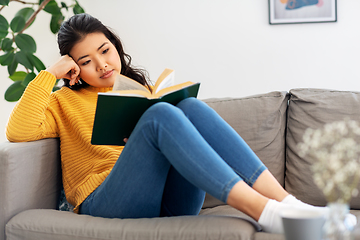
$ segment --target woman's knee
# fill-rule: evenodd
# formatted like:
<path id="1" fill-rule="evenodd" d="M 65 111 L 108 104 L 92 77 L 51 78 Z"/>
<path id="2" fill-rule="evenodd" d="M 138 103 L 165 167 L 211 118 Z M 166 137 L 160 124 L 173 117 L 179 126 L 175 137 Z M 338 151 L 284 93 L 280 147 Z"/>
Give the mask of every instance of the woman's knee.
<path id="1" fill-rule="evenodd" d="M 200 100 L 193 97 L 191 97 L 183 100 L 177 104 L 177 107 L 181 109 L 185 114 L 185 115 L 189 116 L 193 113 L 198 113 L 202 110 L 209 108 L 209 107 L 207 104 Z"/>
<path id="2" fill-rule="evenodd" d="M 177 104 L 178 108 L 180 106 L 190 106 L 195 104 L 199 104 L 197 103 L 202 102 L 196 98 L 192 97 L 188 97 L 190 98 L 187 98 L 181 101 Z"/>
<path id="3" fill-rule="evenodd" d="M 162 120 L 170 119 L 174 117 L 176 118 L 177 117 L 182 114 L 181 110 L 171 104 L 164 102 L 160 102 L 153 105 L 145 112 L 144 116 L 148 118 L 150 118 Z"/>

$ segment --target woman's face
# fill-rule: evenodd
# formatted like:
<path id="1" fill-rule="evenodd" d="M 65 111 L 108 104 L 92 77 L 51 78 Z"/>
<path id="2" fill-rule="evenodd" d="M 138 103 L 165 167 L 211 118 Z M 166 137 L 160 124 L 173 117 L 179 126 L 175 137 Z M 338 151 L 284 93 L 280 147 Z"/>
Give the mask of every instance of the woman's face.
<path id="1" fill-rule="evenodd" d="M 80 68 L 80 78 L 90 85 L 94 87 L 109 87 L 113 86 L 116 76 L 120 73 L 121 69 L 121 63 L 119 55 L 115 47 L 106 37 L 103 33 L 92 33 L 89 34 L 79 42 L 74 45 L 70 52 L 71 56 Z"/>

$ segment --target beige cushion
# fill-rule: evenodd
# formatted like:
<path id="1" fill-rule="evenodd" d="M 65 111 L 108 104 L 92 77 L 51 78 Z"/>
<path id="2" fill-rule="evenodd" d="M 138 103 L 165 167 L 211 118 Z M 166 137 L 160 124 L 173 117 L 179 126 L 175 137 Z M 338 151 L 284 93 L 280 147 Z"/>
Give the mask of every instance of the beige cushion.
<path id="1" fill-rule="evenodd" d="M 263 232 L 257 232 L 259 233 L 255 233 L 254 236 L 253 240 L 285 240 L 285 236 L 282 234 L 275 234 Z"/>
<path id="2" fill-rule="evenodd" d="M 241 98 L 208 99 L 203 100 L 212 108 L 234 128 L 264 163 L 280 183 L 282 185 L 284 185 L 285 150 L 285 135 L 286 113 L 288 98 L 287 92 L 269 92 L 271 93 L 257 95 Z M 207 195 L 204 207 L 213 207 L 221 203 L 212 197 Z"/>
<path id="3" fill-rule="evenodd" d="M 10 220 L 6 227 L 7 240 L 20 240 L 25 239 L 30 240 L 49 239 L 53 240 L 74 239 L 95 239 L 99 240 L 120 239 L 124 240 L 129 239 L 154 239 L 158 240 L 185 239 L 232 239 L 236 240 L 245 239 L 250 239 L 255 232 L 254 224 L 242 219 L 240 214 L 236 217 L 237 210 L 232 209 L 233 217 L 207 215 L 174 217 L 165 218 L 139 219 L 109 219 L 78 214 L 53 210 L 28 210 L 20 213 Z M 223 211 L 219 210 L 219 214 Z M 231 208 L 227 206 L 221 206 L 225 207 Z"/>
<path id="4" fill-rule="evenodd" d="M 310 167 L 312 163 L 310 159 L 299 157 L 297 146 L 299 142 L 302 142 L 302 137 L 306 128 L 311 128 L 315 129 L 320 128 L 326 123 L 342 120 L 346 117 L 360 121 L 360 92 L 339 91 L 316 89 L 294 89 L 290 91 L 291 95 L 289 102 L 288 117 L 288 124 L 286 140 L 286 173 L 285 186 L 286 190 L 293 194 L 301 200 L 314 205 L 326 205 L 326 201 L 324 196 L 317 186 L 314 184 Z M 351 208 L 360 208 L 360 198 L 358 197 L 351 201 Z"/>
<path id="5" fill-rule="evenodd" d="M 5 240 L 5 224 L 14 216 L 20 212 L 28 209 L 37 208 L 55 208 L 60 190 L 60 184 L 61 179 L 60 166 L 59 139 L 45 139 L 32 142 L 16 143 L 4 142 L 0 144 L 0 235 L 0 240 Z"/>

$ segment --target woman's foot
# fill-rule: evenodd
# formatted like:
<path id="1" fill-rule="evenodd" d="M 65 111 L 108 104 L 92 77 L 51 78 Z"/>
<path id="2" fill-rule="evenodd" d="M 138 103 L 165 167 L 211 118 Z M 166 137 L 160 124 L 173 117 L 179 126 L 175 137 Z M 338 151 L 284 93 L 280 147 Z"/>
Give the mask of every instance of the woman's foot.
<path id="1" fill-rule="evenodd" d="M 259 218 L 258 222 L 261 226 L 265 232 L 276 233 L 282 233 L 284 232 L 283 228 L 282 221 L 280 214 L 283 211 L 291 208 L 291 205 L 288 205 L 277 201 L 272 199 L 269 199 Z"/>
<path id="2" fill-rule="evenodd" d="M 270 199 L 267 203 L 258 221 L 258 222 L 261 226 L 265 232 L 276 233 L 284 233 L 282 220 L 281 216 L 282 212 L 283 212 L 287 210 L 314 211 L 322 213 L 325 217 L 326 212 L 324 207 L 322 208 L 318 207 L 314 207 L 310 205 L 307 206 L 302 204 L 296 203 L 298 204 L 291 204 L 275 201 L 277 200 Z"/>
<path id="3" fill-rule="evenodd" d="M 289 194 L 288 196 L 284 198 L 281 202 L 287 204 L 292 205 L 309 210 L 314 210 L 319 211 L 325 214 L 328 214 L 329 210 L 328 207 L 320 207 L 311 205 L 303 202 L 299 200 L 295 197 L 293 195 Z"/>
<path id="4" fill-rule="evenodd" d="M 310 210 L 314 210 L 322 212 L 325 216 L 326 217 L 328 216 L 329 212 L 329 208 L 327 207 L 323 207 L 313 206 L 309 204 L 302 202 L 292 195 L 289 195 L 283 199 L 282 202 L 283 203 L 296 206 L 302 208 Z M 354 227 L 357 223 L 357 219 L 356 216 L 350 213 L 349 212 L 346 216 L 345 223 L 346 225 L 350 230 L 354 228 Z"/>

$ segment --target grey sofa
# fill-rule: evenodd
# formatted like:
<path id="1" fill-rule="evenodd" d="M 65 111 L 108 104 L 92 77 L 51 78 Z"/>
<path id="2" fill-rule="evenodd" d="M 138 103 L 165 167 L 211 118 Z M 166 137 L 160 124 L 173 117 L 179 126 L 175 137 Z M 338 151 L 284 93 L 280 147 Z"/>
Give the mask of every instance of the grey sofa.
<path id="1" fill-rule="evenodd" d="M 61 171 L 58 139 L 46 139 L 38 141 L 25 143 L 13 143 L 5 142 L 0 144 L 0 240 L 34 239 L 138 239 L 142 240 L 153 239 L 275 239 L 284 239 L 283 234 L 272 234 L 263 232 L 257 223 L 244 214 L 207 195 L 203 208 L 199 216 L 188 216 L 147 219 L 106 219 L 76 214 L 68 211 L 56 210 L 61 184 Z M 270 170 L 285 189 L 301 200 L 314 205 L 326 205 L 325 198 L 313 182 L 309 168 L 310 160 L 298 157 L 296 145 L 302 140 L 302 135 L 307 127 L 316 128 L 320 127 L 325 123 L 348 117 L 360 121 L 360 93 L 317 89 L 294 89 L 287 92 L 275 92 L 242 98 L 208 99 L 204 101 L 215 109 L 245 140 Z M 351 208 L 360 210 L 360 197 L 351 200 Z M 357 216 L 358 210 L 353 211 Z"/>

